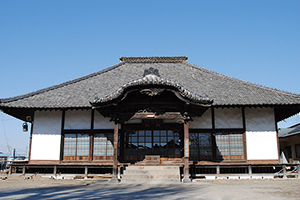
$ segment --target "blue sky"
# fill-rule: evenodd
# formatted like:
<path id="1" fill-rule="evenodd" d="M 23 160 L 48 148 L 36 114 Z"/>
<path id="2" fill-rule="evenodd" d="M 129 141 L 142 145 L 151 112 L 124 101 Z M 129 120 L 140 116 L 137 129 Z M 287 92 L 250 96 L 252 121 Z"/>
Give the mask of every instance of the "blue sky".
<path id="1" fill-rule="evenodd" d="M 226 0 L 171 1 L 167 0 L 159 1 L 113 1 L 82 1 L 66 0 L 20 1 L 0 0 L 0 64 L 1 76 L 0 99 L 23 94 L 54 85 L 101 70 L 119 62 L 119 56 L 181 56 L 186 54 L 189 58 L 189 62 L 226 75 L 263 85 L 295 93 L 300 93 L 300 81 L 299 77 L 300 67 L 300 0 L 279 1 L 275 0 L 254 0 L 250 1 Z M 23 152 L 29 145 L 29 133 L 23 133 L 21 128 L 22 122 L 0 112 L 0 152 L 7 152 L 7 144 L 13 148 L 17 148 L 17 152 Z M 300 115 L 279 124 L 280 128 L 300 122 Z M 5 142 L 5 134 L 8 142 Z"/>

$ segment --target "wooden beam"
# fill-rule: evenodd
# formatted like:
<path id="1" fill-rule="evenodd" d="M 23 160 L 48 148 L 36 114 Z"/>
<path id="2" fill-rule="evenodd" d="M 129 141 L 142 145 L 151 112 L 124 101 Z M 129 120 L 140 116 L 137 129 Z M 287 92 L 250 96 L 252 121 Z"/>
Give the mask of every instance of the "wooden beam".
<path id="1" fill-rule="evenodd" d="M 244 131 L 243 135 L 243 139 L 244 151 L 243 150 L 244 154 L 244 159 L 247 160 L 247 153 L 246 149 L 247 149 L 246 132 L 246 120 L 245 109 L 246 108 L 242 107 L 242 113 L 243 129 L 244 129 L 243 133 Z"/>
<path id="2" fill-rule="evenodd" d="M 280 161 L 280 156 L 281 154 L 280 149 L 280 145 L 278 133 L 278 126 L 276 120 L 276 113 L 274 108 L 274 112 L 275 126 L 276 133 L 277 147 L 278 161 L 279 163 Z"/>
<path id="3" fill-rule="evenodd" d="M 212 128 L 212 132 L 211 136 L 212 142 L 212 152 L 213 160 L 217 160 L 217 148 L 215 134 L 215 116 L 214 107 L 212 107 L 211 110 L 211 114 Z"/>
<path id="4" fill-rule="evenodd" d="M 89 161 L 92 161 L 93 160 L 94 146 L 94 134 L 93 130 L 94 128 L 94 114 L 95 110 L 93 108 L 91 111 L 91 124 L 90 129 L 91 127 L 89 138 Z"/>
<path id="5" fill-rule="evenodd" d="M 121 124 L 120 131 L 120 148 L 124 148 L 125 147 L 124 144 L 124 134 L 125 136 L 124 124 Z M 120 155 L 119 159 L 122 161 L 124 161 L 124 150 L 121 151 L 120 149 L 120 153 L 119 157 Z M 118 174 L 120 173 L 119 169 L 121 168 L 118 168 Z M 119 179 L 119 174 L 118 177 Z"/>
<path id="6" fill-rule="evenodd" d="M 64 153 L 64 134 L 65 118 L 65 110 L 62 110 L 62 114 L 61 125 L 61 138 L 60 153 L 60 161 L 64 160 L 63 159 Z"/>
<path id="7" fill-rule="evenodd" d="M 31 151 L 32 147 L 32 138 L 33 130 L 34 122 L 31 122 L 30 138 L 29 146 L 28 159 L 29 162 L 31 159 L 31 155 L 32 149 Z"/>
<path id="8" fill-rule="evenodd" d="M 150 113 L 135 113 L 130 119 L 130 120 L 133 119 L 150 119 L 148 118 L 153 119 L 166 119 L 171 120 L 182 119 L 183 121 L 184 117 L 183 118 L 180 112 L 167 112 L 163 114 L 156 115 L 156 113 L 152 112 L 148 112 Z"/>
<path id="9" fill-rule="evenodd" d="M 185 123 L 184 126 L 184 156 L 185 158 L 189 158 L 189 127 L 188 123 Z"/>

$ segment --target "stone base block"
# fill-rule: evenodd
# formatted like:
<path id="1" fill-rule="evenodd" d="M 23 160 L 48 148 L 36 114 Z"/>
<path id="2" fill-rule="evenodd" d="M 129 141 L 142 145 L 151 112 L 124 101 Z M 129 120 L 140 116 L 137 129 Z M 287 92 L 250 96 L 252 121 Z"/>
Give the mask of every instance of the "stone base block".
<path id="1" fill-rule="evenodd" d="M 205 179 L 208 180 L 216 180 L 216 176 L 205 176 Z"/>

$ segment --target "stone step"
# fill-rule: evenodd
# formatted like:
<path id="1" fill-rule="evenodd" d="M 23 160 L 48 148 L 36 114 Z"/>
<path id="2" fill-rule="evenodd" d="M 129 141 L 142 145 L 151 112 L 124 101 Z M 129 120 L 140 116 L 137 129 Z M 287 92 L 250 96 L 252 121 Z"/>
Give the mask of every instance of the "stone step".
<path id="1" fill-rule="evenodd" d="M 183 163 L 180 159 L 180 161 L 164 160 L 163 159 L 162 164 L 167 165 L 183 165 Z"/>
<path id="2" fill-rule="evenodd" d="M 122 179 L 151 179 L 150 175 L 146 174 L 141 174 L 131 175 L 127 175 L 123 174 Z"/>
<path id="3" fill-rule="evenodd" d="M 175 173 L 179 173 L 179 169 L 152 169 L 154 170 L 150 169 L 126 169 L 125 171 L 124 169 L 124 173 L 126 170 L 126 172 L 135 171 L 143 171 L 150 172 L 161 173 L 159 172 L 164 173 L 169 173 L 167 172 Z"/>
<path id="4" fill-rule="evenodd" d="M 145 155 L 145 159 L 144 160 L 137 163 L 137 165 L 157 165 L 161 164 L 160 156 L 158 155 Z"/>
<path id="5" fill-rule="evenodd" d="M 122 179 L 122 182 L 138 182 L 140 183 L 145 182 L 147 183 L 152 182 L 150 183 L 158 182 L 156 183 L 163 182 L 171 182 L 175 183 L 173 182 L 177 183 L 180 182 L 180 178 L 176 178 L 162 179 L 140 179 L 132 178 L 128 178 L 126 179 Z"/>
<path id="6" fill-rule="evenodd" d="M 180 167 L 178 166 L 166 166 L 162 165 L 152 166 L 141 166 L 131 165 L 127 167 L 126 167 L 123 172 L 122 181 L 127 182 L 146 182 L 151 181 L 151 182 L 155 181 L 162 182 L 180 182 Z"/>
<path id="7" fill-rule="evenodd" d="M 179 174 L 179 171 L 177 170 L 124 170 L 123 174 L 129 175 L 130 173 L 130 175 L 135 174 L 166 174 L 164 175 L 173 174 Z"/>
<path id="8" fill-rule="evenodd" d="M 154 166 L 142 166 L 132 165 L 127 167 L 126 166 L 126 170 L 179 170 L 179 166 L 170 166 L 166 165 Z"/>
<path id="9" fill-rule="evenodd" d="M 158 174 L 138 174 L 134 175 L 124 175 L 121 177 L 132 178 L 130 177 L 140 179 L 146 178 L 155 179 L 155 178 L 162 179 L 167 178 L 165 179 L 172 178 L 179 178 L 179 175 L 170 174 L 166 175 Z"/>

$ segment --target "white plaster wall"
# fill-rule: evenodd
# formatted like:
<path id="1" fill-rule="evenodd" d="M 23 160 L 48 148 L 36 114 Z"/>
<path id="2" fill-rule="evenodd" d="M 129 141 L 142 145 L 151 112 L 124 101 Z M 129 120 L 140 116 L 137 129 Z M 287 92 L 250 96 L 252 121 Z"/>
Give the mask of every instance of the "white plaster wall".
<path id="1" fill-rule="evenodd" d="M 64 129 L 90 129 L 91 127 L 91 110 L 70 110 L 65 112 L 65 124 Z"/>
<path id="2" fill-rule="evenodd" d="M 45 134 L 46 133 L 54 134 L 52 133 L 59 134 L 61 133 L 61 129 L 62 113 L 61 111 L 36 111 L 34 115 L 34 121 L 33 130 L 33 134 L 37 134 L 41 133 Z"/>
<path id="3" fill-rule="evenodd" d="M 35 111 L 34 121 L 32 138 L 31 149 L 31 160 L 59 160 L 60 154 L 61 132 L 61 123 L 62 111 Z"/>
<path id="4" fill-rule="evenodd" d="M 242 111 L 242 109 L 240 108 L 221 108 L 217 109 L 214 109 L 215 117 L 215 128 L 243 128 Z"/>
<path id="5" fill-rule="evenodd" d="M 246 134 L 247 157 L 247 160 L 277 160 L 278 158 L 278 150 L 277 135 L 276 131 L 254 131 L 256 132 L 251 131 L 247 131 Z"/>
<path id="6" fill-rule="evenodd" d="M 109 122 L 109 118 L 105 118 L 97 111 L 95 111 L 94 120 L 94 129 L 114 129 L 114 122 L 110 121 Z"/>
<path id="7" fill-rule="evenodd" d="M 274 114 L 274 109 L 272 108 L 246 108 L 245 111 L 246 127 L 246 131 L 276 131 L 276 126 Z"/>
<path id="8" fill-rule="evenodd" d="M 202 128 L 205 129 L 210 129 L 212 128 L 212 124 L 211 109 L 208 109 L 201 117 L 197 117 L 193 118 L 193 121 L 189 122 L 189 128 L 202 129 Z"/>
<path id="9" fill-rule="evenodd" d="M 32 137 L 31 159 L 32 160 L 59 160 L 60 158 L 60 147 L 61 135 L 59 134 L 33 134 Z"/>

